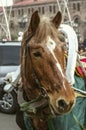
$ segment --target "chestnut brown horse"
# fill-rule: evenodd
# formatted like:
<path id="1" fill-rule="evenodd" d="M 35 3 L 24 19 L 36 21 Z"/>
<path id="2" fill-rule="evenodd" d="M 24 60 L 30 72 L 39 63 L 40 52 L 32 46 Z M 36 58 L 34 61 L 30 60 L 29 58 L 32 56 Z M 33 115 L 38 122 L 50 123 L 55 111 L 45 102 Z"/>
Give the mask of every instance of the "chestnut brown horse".
<path id="1" fill-rule="evenodd" d="M 59 33 L 58 29 L 61 23 L 62 17 L 62 13 L 58 12 L 55 17 L 51 20 L 44 16 L 42 17 L 39 16 L 38 11 L 35 11 L 32 15 L 29 27 L 28 28 L 24 34 L 23 37 L 21 51 L 21 76 L 24 90 L 28 100 L 32 102 L 32 106 L 38 108 L 37 111 L 36 111 L 32 113 L 33 110 L 26 113 L 32 114 L 31 119 L 32 119 L 33 125 L 35 130 L 48 130 L 48 128 L 46 124 L 48 119 L 50 115 L 54 115 L 63 114 L 69 112 L 72 108 L 74 104 L 75 100 L 75 97 L 74 92 L 69 83 L 65 75 L 65 71 L 64 66 L 65 68 L 64 61 L 64 46 L 63 42 L 60 41 L 59 38 L 60 33 Z"/>

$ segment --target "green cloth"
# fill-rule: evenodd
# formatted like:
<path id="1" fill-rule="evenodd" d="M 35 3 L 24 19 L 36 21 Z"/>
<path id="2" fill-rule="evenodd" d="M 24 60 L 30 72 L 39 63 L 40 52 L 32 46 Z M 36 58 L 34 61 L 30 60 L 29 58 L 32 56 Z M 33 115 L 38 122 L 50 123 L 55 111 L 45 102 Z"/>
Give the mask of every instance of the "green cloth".
<path id="1" fill-rule="evenodd" d="M 82 126 L 83 126 L 85 125 L 86 127 L 86 98 L 82 98 L 78 97 L 76 100 L 76 103 L 72 111 L 72 112 L 69 113 L 62 116 L 58 116 L 55 118 L 49 120 L 48 122 L 49 130 L 81 130 L 79 126 L 76 122 L 73 116 L 73 114 L 74 114 Z M 85 86 L 84 81 L 81 77 L 75 76 L 75 83 L 74 87 L 79 88 L 77 89 L 85 90 Z M 27 130 L 33 130 L 33 128 L 30 118 L 28 116 L 24 115 L 24 119 Z M 84 129 L 86 130 L 86 128 Z"/>
<path id="2" fill-rule="evenodd" d="M 29 116 L 24 112 L 23 114 L 24 118 L 24 123 L 26 127 L 27 130 L 34 130 L 32 122 Z"/>
<path id="3" fill-rule="evenodd" d="M 57 116 L 57 117 L 53 119 L 49 120 L 50 123 L 51 121 L 52 120 L 52 124 L 55 128 L 55 130 L 81 130 L 81 129 L 78 124 L 77 122 L 76 124 L 75 118 L 74 120 L 73 114 L 75 115 L 77 119 L 80 123 L 82 126 L 86 125 L 86 98 L 82 98 L 79 97 L 76 99 L 76 103 L 72 111 L 72 112 L 69 113 L 62 116 Z M 82 78 L 75 76 L 75 83 L 74 87 L 79 88 L 77 89 L 85 90 L 85 86 L 84 81 Z M 86 128 L 84 129 L 86 130 Z M 50 130 L 52 130 L 51 128 Z"/>

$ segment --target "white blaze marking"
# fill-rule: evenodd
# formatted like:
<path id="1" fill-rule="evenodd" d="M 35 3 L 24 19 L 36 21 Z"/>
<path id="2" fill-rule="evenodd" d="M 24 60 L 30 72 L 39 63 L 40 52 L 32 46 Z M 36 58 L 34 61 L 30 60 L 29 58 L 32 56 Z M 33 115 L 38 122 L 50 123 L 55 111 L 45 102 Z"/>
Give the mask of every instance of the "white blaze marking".
<path id="1" fill-rule="evenodd" d="M 64 74 L 63 73 L 60 65 L 59 62 L 54 53 L 54 50 L 56 46 L 56 44 L 49 36 L 48 38 L 47 47 L 53 56 L 56 61 L 56 65 L 60 72 L 63 78 L 64 76 Z M 63 84 L 64 88 L 66 87 L 64 86 Z"/>
<path id="2" fill-rule="evenodd" d="M 47 47 L 53 56 L 57 63 L 56 64 L 57 67 L 60 71 L 63 77 L 64 77 L 64 74 L 63 73 L 60 65 L 57 58 L 56 57 L 54 53 L 54 50 L 56 46 L 56 44 L 49 36 L 48 40 Z"/>
<path id="3" fill-rule="evenodd" d="M 59 69 L 63 77 L 64 77 L 64 75 L 62 71 L 61 67 L 59 63 L 56 63 L 56 65 Z"/>

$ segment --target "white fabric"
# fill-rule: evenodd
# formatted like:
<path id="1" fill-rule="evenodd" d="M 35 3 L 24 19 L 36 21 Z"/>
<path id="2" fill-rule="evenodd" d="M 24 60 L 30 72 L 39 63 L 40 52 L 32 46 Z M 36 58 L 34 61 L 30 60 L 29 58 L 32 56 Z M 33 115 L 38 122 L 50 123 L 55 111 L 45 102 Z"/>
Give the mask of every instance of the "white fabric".
<path id="1" fill-rule="evenodd" d="M 68 57 L 67 64 L 66 75 L 68 80 L 71 85 L 75 83 L 74 77 L 74 73 L 75 69 L 77 56 L 78 46 L 78 41 L 77 36 L 74 30 L 71 26 L 64 24 L 63 23 L 60 27 L 60 31 L 62 32 L 67 36 L 69 45 Z"/>
<path id="2" fill-rule="evenodd" d="M 19 65 L 16 71 L 8 73 L 5 78 L 6 79 L 8 79 L 12 81 L 10 82 L 14 82 L 19 74 L 20 74 L 20 65 Z"/>

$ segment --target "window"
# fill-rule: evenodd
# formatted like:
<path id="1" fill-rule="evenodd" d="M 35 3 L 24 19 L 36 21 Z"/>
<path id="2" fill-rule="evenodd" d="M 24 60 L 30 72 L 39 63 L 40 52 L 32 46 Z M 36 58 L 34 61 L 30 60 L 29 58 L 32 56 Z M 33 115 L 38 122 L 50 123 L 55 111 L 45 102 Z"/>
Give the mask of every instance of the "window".
<path id="1" fill-rule="evenodd" d="M 76 10 L 76 5 L 77 4 L 73 3 L 73 10 Z"/>
<path id="2" fill-rule="evenodd" d="M 80 3 L 77 3 L 77 11 L 80 11 Z"/>
<path id="3" fill-rule="evenodd" d="M 15 66 L 20 64 L 20 46 L 0 46 L 0 66 L 4 66 L 9 65 L 9 66 L 14 65 Z"/>
<path id="4" fill-rule="evenodd" d="M 14 24 L 11 20 L 10 24 L 10 28 L 12 28 L 13 30 L 14 26 Z"/>
<path id="5" fill-rule="evenodd" d="M 32 14 L 34 12 L 34 8 L 32 8 Z"/>
<path id="6" fill-rule="evenodd" d="M 24 14 L 24 10 L 22 8 L 21 12 L 22 16 Z"/>
<path id="7" fill-rule="evenodd" d="M 52 6 L 49 6 L 49 12 L 52 12 Z"/>
<path id="8" fill-rule="evenodd" d="M 12 17 L 14 17 L 14 10 L 12 10 Z"/>
<path id="9" fill-rule="evenodd" d="M 21 28 L 25 28 L 26 24 L 26 22 L 19 22 L 19 27 Z"/>
<path id="10" fill-rule="evenodd" d="M 30 14 L 30 8 L 28 8 L 28 14 Z"/>
<path id="11" fill-rule="evenodd" d="M 74 21 L 74 23 L 77 23 L 78 24 L 80 20 L 79 17 L 76 17 Z"/>
<path id="12" fill-rule="evenodd" d="M 44 14 L 44 7 L 42 7 L 42 14 Z"/>
<path id="13" fill-rule="evenodd" d="M 20 8 L 18 11 L 18 15 L 20 16 Z"/>
<path id="14" fill-rule="evenodd" d="M 39 7 L 38 6 L 39 14 L 41 12 L 41 8 Z"/>
<path id="15" fill-rule="evenodd" d="M 53 9 L 53 13 L 56 13 L 56 8 L 54 4 Z"/>

